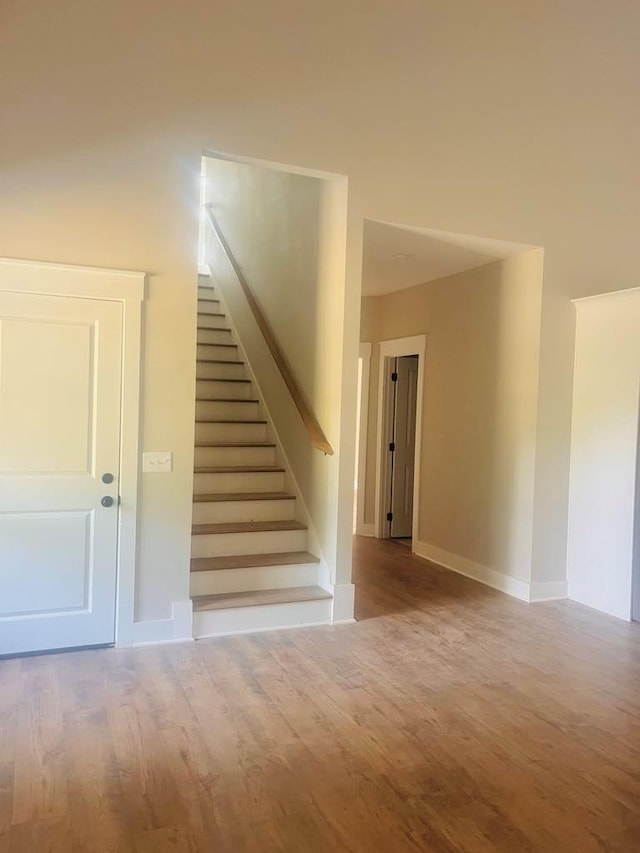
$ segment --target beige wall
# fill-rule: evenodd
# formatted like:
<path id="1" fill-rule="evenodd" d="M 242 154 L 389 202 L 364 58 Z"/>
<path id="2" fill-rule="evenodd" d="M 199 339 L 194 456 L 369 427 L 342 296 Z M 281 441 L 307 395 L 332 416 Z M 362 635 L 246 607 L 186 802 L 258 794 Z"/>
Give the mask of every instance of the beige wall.
<path id="1" fill-rule="evenodd" d="M 639 117 L 637 106 L 639 4 L 615 0 L 606 6 L 582 0 L 525 6 L 497 0 L 478 5 L 405 0 L 402 9 L 384 0 L 359 5 L 338 0 L 302 5 L 299 0 L 133 3 L 123 0 L 9 0 L 0 5 L 0 29 L 3 33 L 0 168 L 0 256 L 145 270 L 150 278 L 145 320 L 142 447 L 175 451 L 172 475 L 144 475 L 140 511 L 139 614 L 148 619 L 168 616 L 171 601 L 187 597 L 193 414 L 194 290 L 200 157 L 205 148 L 349 175 L 350 194 L 349 286 L 345 295 L 345 371 L 340 391 L 344 454 L 353 440 L 356 360 L 359 318 L 358 231 L 362 217 L 495 238 L 545 247 L 535 544 L 540 571 L 555 573 L 565 565 L 573 322 L 567 298 L 636 286 Z M 341 548 L 347 547 L 350 511 L 338 507 Z M 349 464 L 340 465 L 340 501 L 349 493 Z"/>
<path id="2" fill-rule="evenodd" d="M 206 196 L 236 260 L 242 268 L 286 358 L 300 388 L 332 447 L 339 449 L 342 348 L 340 344 L 345 281 L 346 181 L 321 179 L 243 163 L 207 158 Z M 338 497 L 338 455 L 326 456 L 312 445 L 299 414 L 260 333 L 232 269 L 213 234 L 209 232 L 206 257 L 230 309 L 240 337 L 309 512 L 312 525 L 332 572 L 335 568 L 337 543 L 336 512 Z"/>
<path id="3" fill-rule="evenodd" d="M 531 573 L 542 266 L 542 251 L 532 250 L 502 261 L 384 296 L 363 298 L 362 335 L 377 333 L 377 341 L 427 334 L 423 412 L 421 479 L 418 540 L 426 545 L 528 583 Z M 371 471 L 367 477 L 366 521 L 372 521 L 375 502 L 375 477 Z M 376 417 L 372 417 L 366 458 L 375 465 Z M 377 412 L 378 380 L 371 382 L 372 408 Z"/>

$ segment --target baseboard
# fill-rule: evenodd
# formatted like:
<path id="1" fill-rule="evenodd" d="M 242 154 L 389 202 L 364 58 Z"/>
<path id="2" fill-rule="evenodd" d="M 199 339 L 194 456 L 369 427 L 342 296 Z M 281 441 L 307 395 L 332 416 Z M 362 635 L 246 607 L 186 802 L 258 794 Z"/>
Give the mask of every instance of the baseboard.
<path id="1" fill-rule="evenodd" d="M 568 598 L 568 588 L 566 580 L 551 582 L 534 582 L 530 584 L 529 602 L 542 602 L 547 601 L 560 600 Z"/>
<path id="2" fill-rule="evenodd" d="M 192 621 L 192 601 L 188 600 L 183 602 L 172 602 L 172 616 L 166 619 L 141 621 L 133 623 L 133 646 L 153 645 L 164 643 L 186 642 L 193 640 Z"/>
<path id="3" fill-rule="evenodd" d="M 198 635 L 197 640 L 218 639 L 216 638 L 243 636 L 258 633 L 260 634 L 277 631 L 296 630 L 303 628 L 325 627 L 332 624 L 326 621 L 318 621 L 292 625 L 287 623 L 280 625 L 276 625 L 257 628 L 249 628 L 231 629 L 224 631 L 209 633 L 203 633 Z"/>
<path id="4" fill-rule="evenodd" d="M 375 537 L 375 523 L 363 523 L 356 526 L 356 535 L 367 537 Z"/>
<path id="5" fill-rule="evenodd" d="M 337 584 L 333 588 L 332 624 L 351 622 L 354 620 L 355 595 L 355 586 L 352 584 Z"/>
<path id="6" fill-rule="evenodd" d="M 527 582 L 508 576 L 460 556 L 441 549 L 424 542 L 413 540 L 413 550 L 416 555 L 439 565 L 524 601 L 530 601 L 530 586 Z"/>

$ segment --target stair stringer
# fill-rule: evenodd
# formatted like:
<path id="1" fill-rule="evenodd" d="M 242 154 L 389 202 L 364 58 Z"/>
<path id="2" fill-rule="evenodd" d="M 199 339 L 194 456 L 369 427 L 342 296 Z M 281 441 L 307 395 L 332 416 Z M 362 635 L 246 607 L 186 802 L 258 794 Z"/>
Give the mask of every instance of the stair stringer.
<path id="1" fill-rule="evenodd" d="M 216 289 L 216 293 L 226 314 L 230 320 L 234 337 L 245 364 L 245 368 L 254 385 L 265 417 L 268 422 L 268 430 L 276 444 L 276 457 L 286 470 L 285 477 L 285 484 L 296 496 L 295 519 L 305 524 L 307 528 L 307 550 L 319 558 L 317 566 L 317 584 L 333 595 L 334 591 L 334 584 L 331 579 L 331 572 L 319 539 L 316 529 L 297 481 L 283 444 L 276 427 L 264 394 L 239 336 L 237 326 L 225 297 L 223 288 L 214 273 L 210 270 L 209 275 L 199 272 L 198 278 L 209 278 L 208 287 L 213 283 Z"/>

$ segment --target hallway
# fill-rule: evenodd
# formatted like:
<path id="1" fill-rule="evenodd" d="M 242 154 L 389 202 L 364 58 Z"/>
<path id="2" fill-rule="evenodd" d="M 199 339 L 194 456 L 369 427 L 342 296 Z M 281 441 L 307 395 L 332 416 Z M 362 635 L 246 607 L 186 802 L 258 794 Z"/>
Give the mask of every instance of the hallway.
<path id="1" fill-rule="evenodd" d="M 239 853 L 360 851 L 453 853 L 635 851 L 640 837 L 640 628 L 567 602 L 528 605 L 413 557 L 405 546 L 359 537 L 355 543 L 358 623 L 134 649 L 107 649 L 0 661 L 0 852 L 5 853 L 97 853 L 101 851 Z"/>

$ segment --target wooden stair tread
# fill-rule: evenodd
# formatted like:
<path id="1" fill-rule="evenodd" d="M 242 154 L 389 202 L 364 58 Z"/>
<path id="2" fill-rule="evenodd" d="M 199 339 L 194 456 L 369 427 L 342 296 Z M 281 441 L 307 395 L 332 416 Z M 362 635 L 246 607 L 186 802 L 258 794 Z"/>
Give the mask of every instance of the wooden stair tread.
<path id="1" fill-rule="evenodd" d="M 192 525 L 192 535 L 230 534 L 235 533 L 267 532 L 282 531 L 297 531 L 308 529 L 303 523 L 293 520 L 280 520 L 276 521 L 259 521 L 237 522 L 209 523 L 198 523 Z"/>
<path id="2" fill-rule="evenodd" d="M 215 467 L 196 467 L 194 470 L 195 473 L 259 473 L 263 472 L 268 473 L 280 473 L 285 471 L 285 468 L 277 466 L 217 466 Z"/>
<path id="3" fill-rule="evenodd" d="M 234 492 L 232 493 L 219 493 L 199 494 L 193 495 L 193 502 L 203 502 L 207 503 L 233 501 L 258 501 L 281 500 L 296 500 L 296 495 L 282 492 Z"/>
<path id="4" fill-rule="evenodd" d="M 198 311 L 198 316 L 214 317 L 225 317 L 227 316 L 223 313 L 215 312 L 202 312 Z M 210 301 L 215 301 L 213 300 L 207 300 Z M 201 300 L 204 301 L 208 301 L 206 300 Z"/>
<path id="5" fill-rule="evenodd" d="M 206 326 L 197 325 L 197 329 L 199 330 L 215 332 L 219 333 L 232 334 L 232 330 L 227 328 L 214 328 Z M 208 316 L 214 316 L 212 315 L 205 315 Z"/>
<path id="6" fill-rule="evenodd" d="M 294 587 L 279 589 L 210 595 L 192 596 L 194 611 L 214 610 L 232 608 L 269 605 L 331 599 L 332 597 L 330 593 L 318 586 L 309 586 L 305 587 Z"/>
<path id="7" fill-rule="evenodd" d="M 267 441 L 263 442 L 254 441 L 235 442 L 206 441 L 202 442 L 196 442 L 194 447 L 207 448 L 276 448 L 276 443 Z"/>
<path id="8" fill-rule="evenodd" d="M 237 344 L 217 343 L 197 342 L 197 346 L 202 347 L 204 346 L 209 347 L 237 348 Z M 213 329 L 208 329 L 208 331 L 220 331 Z M 233 362 L 224 362 L 227 363 L 235 363 Z"/>
<path id="9" fill-rule="evenodd" d="M 218 364 L 227 365 L 244 365 L 244 361 L 236 360 L 229 360 L 227 361 L 219 359 L 197 358 L 196 363 Z"/>
<path id="10" fill-rule="evenodd" d="M 199 382 L 218 382 L 241 383 L 250 384 L 252 380 L 243 378 L 197 378 L 196 381 Z"/>
<path id="11" fill-rule="evenodd" d="M 320 562 L 318 557 L 306 551 L 296 551 L 283 553 L 271 553 L 195 558 L 191 560 L 191 572 L 208 571 L 215 571 L 278 566 L 283 565 L 315 564 Z"/>
<path id="12" fill-rule="evenodd" d="M 214 398 L 203 398 L 197 397 L 195 402 L 215 402 L 230 403 L 255 404 L 259 403 L 259 399 L 249 399 L 227 398 L 222 398 L 218 397 Z"/>
<path id="13" fill-rule="evenodd" d="M 195 418 L 195 423 L 205 423 L 228 424 L 267 424 L 267 420 L 256 419 L 248 420 L 226 419 Z"/>

